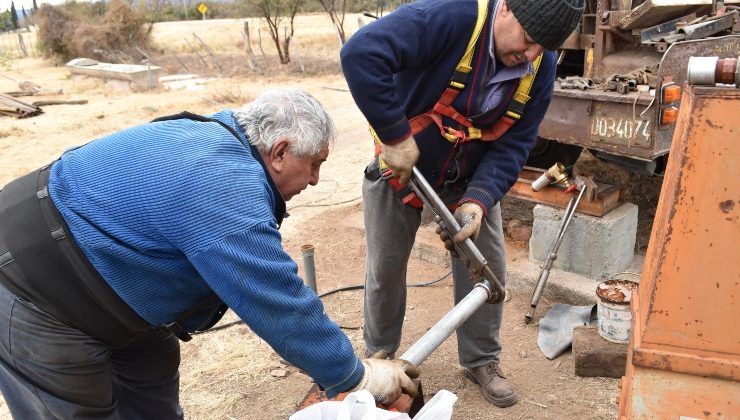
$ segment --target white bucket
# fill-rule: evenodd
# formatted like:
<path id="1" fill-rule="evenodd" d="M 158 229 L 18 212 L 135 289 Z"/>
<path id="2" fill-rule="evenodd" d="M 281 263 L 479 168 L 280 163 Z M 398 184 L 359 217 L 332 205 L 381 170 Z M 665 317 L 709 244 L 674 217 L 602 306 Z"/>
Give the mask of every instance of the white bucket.
<path id="1" fill-rule="evenodd" d="M 633 281 L 620 279 L 612 279 L 611 277 L 598 285 L 596 290 L 597 300 L 597 320 L 598 332 L 600 336 L 608 341 L 616 343 L 629 343 L 632 326 L 632 316 L 630 305 L 632 293 L 636 292 L 638 283 Z"/>

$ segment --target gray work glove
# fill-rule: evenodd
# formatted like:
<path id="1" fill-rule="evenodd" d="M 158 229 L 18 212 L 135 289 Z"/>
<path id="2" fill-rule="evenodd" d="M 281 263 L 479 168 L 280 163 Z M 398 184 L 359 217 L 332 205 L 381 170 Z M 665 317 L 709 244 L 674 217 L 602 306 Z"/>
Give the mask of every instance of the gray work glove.
<path id="1" fill-rule="evenodd" d="M 436 233 L 439 234 L 440 238 L 445 244 L 445 248 L 454 253 L 455 249 L 452 239 L 457 243 L 462 243 L 468 238 L 475 241 L 479 235 L 483 214 L 483 210 L 478 204 L 471 202 L 465 202 L 456 209 L 454 216 L 461 228 L 459 232 L 451 239 L 447 233 L 439 227 L 436 229 Z"/>
<path id="2" fill-rule="evenodd" d="M 399 359 L 390 360 L 384 358 L 384 355 L 373 355 L 373 357 L 366 359 L 362 361 L 365 371 L 364 375 L 360 382 L 352 391 L 367 390 L 372 394 L 376 401 L 385 404 L 389 404 L 398 399 L 402 392 L 412 397 L 416 396 L 418 391 L 416 384 L 411 380 L 418 377 L 420 372 L 418 368 L 411 363 L 407 361 Z"/>
<path id="3" fill-rule="evenodd" d="M 384 161 L 387 167 L 393 171 L 394 176 L 398 176 L 400 184 L 406 184 L 411 176 L 413 167 L 417 162 L 420 153 L 413 136 L 409 137 L 394 145 L 382 144 L 381 149 L 380 158 Z"/>

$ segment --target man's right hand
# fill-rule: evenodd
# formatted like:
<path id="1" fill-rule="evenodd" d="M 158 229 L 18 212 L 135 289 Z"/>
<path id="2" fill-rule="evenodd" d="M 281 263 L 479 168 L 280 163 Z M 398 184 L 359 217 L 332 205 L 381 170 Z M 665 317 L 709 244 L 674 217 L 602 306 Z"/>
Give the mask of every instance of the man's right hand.
<path id="1" fill-rule="evenodd" d="M 413 136 L 409 137 L 394 145 L 382 144 L 381 149 L 380 158 L 384 161 L 387 167 L 393 171 L 394 176 L 398 176 L 400 184 L 406 184 L 411 176 L 413 167 L 417 162 L 420 153 Z"/>
<path id="2" fill-rule="evenodd" d="M 418 368 L 408 361 L 397 359 L 392 360 L 384 359 L 370 358 L 362 361 L 365 371 L 364 375 L 360 382 L 352 391 L 356 391 L 364 389 L 369 391 L 373 396 L 377 402 L 389 404 L 398 399 L 402 392 L 412 397 L 416 396 L 418 391 L 416 384 L 411 380 L 418 377 L 420 372 Z"/>

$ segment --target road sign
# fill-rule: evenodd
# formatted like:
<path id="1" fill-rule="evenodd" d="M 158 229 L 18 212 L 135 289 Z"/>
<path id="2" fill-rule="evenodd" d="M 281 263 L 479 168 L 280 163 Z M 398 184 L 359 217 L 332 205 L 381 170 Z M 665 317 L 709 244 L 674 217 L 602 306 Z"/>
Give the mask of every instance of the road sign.
<path id="1" fill-rule="evenodd" d="M 198 6 L 197 10 L 205 17 L 206 12 L 208 11 L 208 7 L 203 3 L 202 3 Z"/>

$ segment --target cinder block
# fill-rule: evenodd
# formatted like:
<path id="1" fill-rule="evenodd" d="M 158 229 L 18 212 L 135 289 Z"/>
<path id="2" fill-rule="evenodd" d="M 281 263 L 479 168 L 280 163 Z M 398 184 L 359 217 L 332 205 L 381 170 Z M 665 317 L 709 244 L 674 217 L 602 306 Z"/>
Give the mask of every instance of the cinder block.
<path id="1" fill-rule="evenodd" d="M 558 251 L 553 267 L 566 271 L 577 273 L 595 279 L 600 279 L 625 269 L 633 261 L 636 236 L 638 207 L 631 203 L 625 203 L 600 218 L 576 213 L 568 226 Z M 565 210 L 537 204 L 533 209 L 534 219 L 532 236 L 529 242 L 529 260 L 539 262 L 544 261 L 554 241 Z"/>

